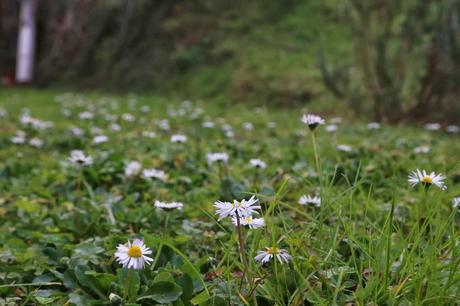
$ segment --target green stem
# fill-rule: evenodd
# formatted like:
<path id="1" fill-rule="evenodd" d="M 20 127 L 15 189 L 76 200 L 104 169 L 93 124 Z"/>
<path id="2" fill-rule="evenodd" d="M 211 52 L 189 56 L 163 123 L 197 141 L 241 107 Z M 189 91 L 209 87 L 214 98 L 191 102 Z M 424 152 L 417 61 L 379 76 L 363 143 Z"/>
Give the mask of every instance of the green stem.
<path id="1" fill-rule="evenodd" d="M 128 269 L 126 278 L 125 283 L 125 288 L 123 297 L 123 301 L 126 301 L 126 299 L 128 296 L 129 287 L 131 278 L 131 271 L 132 273 L 131 269 Z"/>
<path id="2" fill-rule="evenodd" d="M 250 286 L 251 289 L 253 285 L 252 280 L 252 279 L 249 275 L 249 265 L 245 254 L 244 245 L 244 239 L 243 234 L 241 229 L 240 218 L 240 217 L 237 211 L 236 213 L 237 227 L 239 250 L 244 268 L 243 273 L 242 279 L 246 278 L 247 281 Z"/>
<path id="3" fill-rule="evenodd" d="M 311 138 L 311 139 L 313 147 L 315 164 L 318 176 L 321 176 L 321 169 L 320 165 L 319 156 L 317 150 L 316 139 L 314 130 L 310 132 Z"/>
<path id="4" fill-rule="evenodd" d="M 164 225 L 163 234 L 166 238 L 167 235 L 168 224 L 169 218 L 169 212 L 165 212 L 166 214 Z"/>

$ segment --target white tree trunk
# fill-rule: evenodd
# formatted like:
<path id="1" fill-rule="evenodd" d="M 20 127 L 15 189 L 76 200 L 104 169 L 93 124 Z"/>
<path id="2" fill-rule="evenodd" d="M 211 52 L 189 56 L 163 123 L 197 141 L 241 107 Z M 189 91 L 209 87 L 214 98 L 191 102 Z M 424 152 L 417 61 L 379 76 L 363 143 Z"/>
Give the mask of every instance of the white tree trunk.
<path id="1" fill-rule="evenodd" d="M 37 4 L 37 0 L 22 0 L 20 9 L 19 28 L 17 49 L 16 68 L 16 81 L 19 83 L 24 83 L 31 82 L 33 78 L 33 72 L 35 49 L 36 29 L 35 16 Z"/>

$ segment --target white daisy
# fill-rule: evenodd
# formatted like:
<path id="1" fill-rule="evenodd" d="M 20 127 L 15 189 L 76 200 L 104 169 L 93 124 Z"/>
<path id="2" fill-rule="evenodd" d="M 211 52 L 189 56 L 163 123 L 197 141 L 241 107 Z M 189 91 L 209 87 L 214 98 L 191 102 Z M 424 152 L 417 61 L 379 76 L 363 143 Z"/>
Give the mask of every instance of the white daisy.
<path id="1" fill-rule="evenodd" d="M 227 163 L 229 158 L 228 154 L 224 152 L 218 152 L 216 153 L 208 153 L 206 156 L 208 163 L 219 162 Z"/>
<path id="2" fill-rule="evenodd" d="M 331 132 L 329 133 L 336 132 L 338 127 L 336 126 L 338 125 L 332 124 L 328 125 L 325 128 L 326 132 Z"/>
<path id="3" fill-rule="evenodd" d="M 93 144 L 101 144 L 107 142 L 109 138 L 105 135 L 98 135 L 93 138 Z"/>
<path id="4" fill-rule="evenodd" d="M 79 118 L 83 120 L 89 120 L 94 118 L 94 114 L 91 112 L 86 111 L 84 112 L 79 113 Z"/>
<path id="5" fill-rule="evenodd" d="M 131 122 L 135 121 L 135 116 L 129 113 L 124 113 L 122 116 L 122 120 L 126 121 L 127 122 Z"/>
<path id="6" fill-rule="evenodd" d="M 135 161 L 131 161 L 125 166 L 124 173 L 126 177 L 131 177 L 139 174 L 142 168 L 142 166 L 139 162 Z"/>
<path id="7" fill-rule="evenodd" d="M 84 134 L 84 130 L 80 128 L 76 127 L 71 127 L 70 129 L 70 133 L 75 137 L 82 137 Z"/>
<path id="8" fill-rule="evenodd" d="M 30 145 L 36 148 L 41 148 L 43 146 L 44 142 L 42 139 L 34 137 L 35 138 L 30 139 L 29 141 L 29 145 Z"/>
<path id="9" fill-rule="evenodd" d="M 225 136 L 228 138 L 233 138 L 235 135 L 233 131 L 234 130 L 229 130 L 225 131 Z"/>
<path id="10" fill-rule="evenodd" d="M 123 128 L 118 124 L 113 122 L 113 124 L 112 122 L 109 126 L 109 129 L 112 131 L 119 131 Z"/>
<path id="11" fill-rule="evenodd" d="M 258 210 L 262 207 L 258 205 L 254 205 L 259 201 L 253 196 L 248 200 L 243 199 L 242 201 L 233 200 L 233 203 L 227 202 L 217 201 L 213 204 L 216 209 L 216 212 L 219 216 L 219 220 L 220 220 L 228 216 L 232 216 L 232 217 L 237 215 L 241 217 L 246 216 L 251 216 L 253 213 L 258 214 Z"/>
<path id="12" fill-rule="evenodd" d="M 150 111 L 152 109 L 147 105 L 143 105 L 140 109 L 140 110 L 142 113 L 146 113 Z"/>
<path id="13" fill-rule="evenodd" d="M 452 202 L 452 206 L 454 209 L 459 208 L 460 208 L 460 196 L 458 197 L 453 198 Z"/>
<path id="14" fill-rule="evenodd" d="M 251 165 L 256 168 L 265 169 L 267 165 L 266 164 L 265 162 L 259 159 L 251 159 L 250 162 Z"/>
<path id="15" fill-rule="evenodd" d="M 430 146 L 424 145 L 420 146 L 418 146 L 413 149 L 414 153 L 419 154 L 425 154 L 429 153 L 431 149 Z"/>
<path id="16" fill-rule="evenodd" d="M 325 124 L 325 120 L 319 116 L 312 114 L 304 114 L 301 119 L 301 121 L 306 124 L 307 124 L 311 131 L 312 130 L 313 130 L 319 125 Z"/>
<path id="17" fill-rule="evenodd" d="M 255 261 L 260 263 L 264 264 L 268 263 L 274 256 L 281 264 L 287 263 L 286 264 L 291 260 L 291 257 L 288 252 L 284 249 L 280 249 L 276 247 L 266 247 L 265 250 L 260 250 L 257 252 L 257 256 L 254 257 Z"/>
<path id="18" fill-rule="evenodd" d="M 163 202 L 156 200 L 154 204 L 155 207 L 158 208 L 165 210 L 171 210 L 175 209 L 182 210 L 183 206 L 183 203 L 179 202 Z"/>
<path id="19" fill-rule="evenodd" d="M 150 169 L 145 169 L 143 172 L 143 176 L 148 179 L 151 178 L 155 178 L 164 181 L 168 178 L 167 177 L 166 173 L 162 170 L 152 168 Z"/>
<path id="20" fill-rule="evenodd" d="M 152 139 L 156 137 L 156 133 L 152 131 L 143 131 L 142 134 L 143 137 L 150 138 Z"/>
<path id="21" fill-rule="evenodd" d="M 352 147 L 348 145 L 342 144 L 341 144 L 336 147 L 338 151 L 346 152 L 350 152 L 352 151 Z"/>
<path id="22" fill-rule="evenodd" d="M 427 130 L 432 131 L 436 131 L 440 129 L 441 127 L 442 126 L 438 123 L 429 123 L 425 124 L 424 128 Z"/>
<path id="23" fill-rule="evenodd" d="M 143 241 L 139 239 L 135 239 L 132 244 L 129 240 L 127 244 L 119 244 L 117 248 L 117 252 L 115 253 L 116 261 L 121 264 L 122 264 L 123 268 L 134 269 L 143 269 L 145 264 L 149 264 L 154 260 L 147 256 L 153 252 L 149 248 L 145 246 Z"/>
<path id="24" fill-rule="evenodd" d="M 179 134 L 175 134 L 171 136 L 170 141 L 174 143 L 185 143 L 187 140 L 187 136 L 185 135 Z"/>
<path id="25" fill-rule="evenodd" d="M 411 172 L 409 176 L 408 181 L 412 187 L 414 187 L 418 184 L 420 183 L 424 185 L 424 186 L 428 188 L 432 185 L 434 185 L 443 190 L 447 189 L 447 187 L 443 181 L 447 178 L 441 174 L 435 174 L 435 172 L 431 172 L 429 175 L 425 170 L 421 171 L 418 169 L 416 170 Z"/>
<path id="26" fill-rule="evenodd" d="M 452 201 L 452 206 L 454 209 L 459 208 L 460 208 L 460 196 L 453 198 Z"/>
<path id="27" fill-rule="evenodd" d="M 456 125 L 450 125 L 446 127 L 446 131 L 449 133 L 455 134 L 460 132 L 460 127 Z"/>
<path id="28" fill-rule="evenodd" d="M 20 130 L 19 129 L 13 137 L 11 137 L 11 141 L 15 144 L 24 144 L 26 141 L 26 133 L 24 131 Z"/>
<path id="29" fill-rule="evenodd" d="M 317 196 L 313 196 L 313 197 L 309 195 L 302 195 L 299 199 L 298 203 L 301 205 L 306 205 L 308 204 L 313 205 L 316 207 L 320 207 L 321 203 L 321 198 Z"/>
<path id="30" fill-rule="evenodd" d="M 74 164 L 78 166 L 88 166 L 92 164 L 94 162 L 93 161 L 92 157 L 88 156 L 86 156 L 84 152 L 80 150 L 72 150 L 70 153 L 69 161 Z"/>
<path id="31" fill-rule="evenodd" d="M 250 122 L 247 122 L 243 123 L 243 125 L 244 129 L 250 131 L 251 129 L 252 131 L 254 127 L 252 123 Z"/>
<path id="32" fill-rule="evenodd" d="M 368 123 L 367 126 L 368 129 L 372 129 L 375 130 L 380 129 L 381 126 L 380 123 L 376 122 L 370 122 L 372 123 Z"/>
<path id="33" fill-rule="evenodd" d="M 251 216 L 248 216 L 240 218 L 240 225 L 243 226 L 247 226 L 251 229 L 254 229 L 259 228 L 265 226 L 265 222 L 263 218 L 254 218 Z M 232 216 L 232 222 L 236 227 L 238 224 L 237 219 L 235 215 L 233 218 Z"/>
<path id="34" fill-rule="evenodd" d="M 206 128 L 209 129 L 214 128 L 215 125 L 214 122 L 210 121 L 205 121 L 206 122 L 203 122 L 202 126 L 204 127 L 202 128 Z"/>
<path id="35" fill-rule="evenodd" d="M 170 125 L 168 120 L 166 119 L 162 119 L 164 120 L 161 120 L 157 123 L 160 129 L 164 131 L 166 131 L 170 130 Z"/>

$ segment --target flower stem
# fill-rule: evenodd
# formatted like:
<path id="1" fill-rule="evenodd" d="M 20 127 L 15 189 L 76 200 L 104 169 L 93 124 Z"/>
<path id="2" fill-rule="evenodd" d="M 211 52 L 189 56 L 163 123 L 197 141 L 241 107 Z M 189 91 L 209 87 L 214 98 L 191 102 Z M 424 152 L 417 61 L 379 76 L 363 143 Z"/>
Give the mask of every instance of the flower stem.
<path id="1" fill-rule="evenodd" d="M 167 234 L 168 225 L 169 217 L 169 212 L 166 212 L 165 220 L 164 225 L 163 234 L 166 238 Z"/>
<path id="2" fill-rule="evenodd" d="M 244 267 L 242 279 L 245 277 L 251 288 L 252 286 L 252 279 L 249 275 L 249 265 L 245 254 L 244 247 L 244 241 L 243 234 L 241 229 L 240 218 L 240 217 L 237 211 L 236 214 L 237 226 L 238 238 L 239 246 L 239 250 L 243 264 Z"/>
<path id="3" fill-rule="evenodd" d="M 314 130 L 310 132 L 311 138 L 311 139 L 313 147 L 315 164 L 318 176 L 322 175 L 321 174 L 321 169 L 320 165 L 319 156 L 317 150 L 316 139 Z"/>
<path id="4" fill-rule="evenodd" d="M 126 299 L 128 296 L 129 287 L 131 278 L 131 271 L 132 273 L 131 269 L 128 269 L 126 278 L 125 283 L 125 288 L 123 297 L 123 301 L 126 301 Z"/>

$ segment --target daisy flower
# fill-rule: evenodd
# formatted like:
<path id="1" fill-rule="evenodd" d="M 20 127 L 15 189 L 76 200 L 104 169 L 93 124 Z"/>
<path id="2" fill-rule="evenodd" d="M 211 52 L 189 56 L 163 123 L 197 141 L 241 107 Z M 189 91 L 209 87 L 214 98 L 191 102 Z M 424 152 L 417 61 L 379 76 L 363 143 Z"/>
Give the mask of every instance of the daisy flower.
<path id="1" fill-rule="evenodd" d="M 182 210 L 183 206 L 183 203 L 179 202 L 163 202 L 156 200 L 154 204 L 155 207 L 158 208 L 165 210 L 171 210 L 175 209 Z"/>
<path id="2" fill-rule="evenodd" d="M 30 145 L 36 148 L 41 148 L 43 146 L 44 142 L 42 139 L 34 137 L 35 138 L 30 139 L 29 141 L 29 145 Z"/>
<path id="3" fill-rule="evenodd" d="M 251 158 L 250 163 L 253 167 L 261 169 L 265 169 L 267 165 L 266 164 L 265 162 L 259 159 L 252 159 Z"/>
<path id="4" fill-rule="evenodd" d="M 460 195 L 459 197 L 455 197 L 452 201 L 452 207 L 455 208 L 453 209 L 460 208 Z"/>
<path id="5" fill-rule="evenodd" d="M 80 128 L 76 127 L 71 127 L 70 129 L 70 133 L 75 137 L 82 137 L 84 134 L 84 130 Z"/>
<path id="6" fill-rule="evenodd" d="M 380 129 L 381 126 L 380 123 L 376 122 L 370 122 L 372 123 L 368 123 L 367 126 L 368 129 L 372 129 L 375 130 Z"/>
<path id="7" fill-rule="evenodd" d="M 131 161 L 125 166 L 124 173 L 126 177 L 129 177 L 134 176 L 140 173 L 142 166 L 139 162 L 135 161 Z"/>
<path id="8" fill-rule="evenodd" d="M 171 136 L 170 141 L 174 143 L 185 143 L 187 140 L 187 136 L 185 135 L 180 134 L 176 134 Z"/>
<path id="9" fill-rule="evenodd" d="M 249 131 L 253 130 L 254 127 L 252 123 L 250 122 L 245 122 L 243 125 L 244 129 Z"/>
<path id="10" fill-rule="evenodd" d="M 143 269 L 145 264 L 150 264 L 153 259 L 147 256 L 153 252 L 149 248 L 145 246 L 143 241 L 139 239 L 135 239 L 132 244 L 129 240 L 127 244 L 119 244 L 117 248 L 117 252 L 115 253 L 116 261 L 121 264 L 122 264 L 123 268 L 134 269 Z"/>
<path id="11" fill-rule="evenodd" d="M 143 131 L 142 134 L 143 137 L 150 138 L 152 139 L 156 137 L 156 133 L 152 131 Z"/>
<path id="12" fill-rule="evenodd" d="M 101 144 L 107 142 L 109 140 L 107 136 L 105 135 L 98 135 L 93 138 L 93 144 Z"/>
<path id="13" fill-rule="evenodd" d="M 240 218 L 240 225 L 243 226 L 247 226 L 251 229 L 254 229 L 259 228 L 265 226 L 265 222 L 263 218 L 254 218 L 251 216 L 245 216 L 247 217 Z M 233 218 L 232 216 L 232 223 L 236 226 L 238 226 L 238 221 L 235 215 Z"/>
<path id="14" fill-rule="evenodd" d="M 134 122 L 135 120 L 135 116 L 129 113 L 125 113 L 123 114 L 122 115 L 122 120 L 126 121 L 127 122 Z"/>
<path id="15" fill-rule="evenodd" d="M 222 162 L 227 163 L 229 158 L 228 154 L 224 152 L 219 152 L 221 153 L 208 153 L 206 156 L 208 163 L 218 162 Z"/>
<path id="16" fill-rule="evenodd" d="M 202 126 L 204 127 L 202 128 L 206 128 L 209 129 L 214 128 L 215 125 L 214 122 L 210 121 L 205 121 L 206 122 L 203 122 Z"/>
<path id="17" fill-rule="evenodd" d="M 313 131 L 318 125 L 321 125 L 325 124 L 325 120 L 319 116 L 312 114 L 304 114 L 301 119 L 302 122 L 308 125 L 309 129 Z"/>
<path id="18" fill-rule="evenodd" d="M 449 133 L 455 134 L 460 132 L 460 127 L 456 125 L 450 125 L 446 127 L 446 131 Z"/>
<path id="19" fill-rule="evenodd" d="M 79 115 L 78 115 L 80 119 L 85 120 L 89 120 L 94 118 L 94 114 L 91 112 L 86 111 L 84 112 L 79 113 Z"/>
<path id="20" fill-rule="evenodd" d="M 24 144 L 26 141 L 26 133 L 24 131 L 20 130 L 18 130 L 15 135 L 11 138 L 11 141 L 15 144 Z"/>
<path id="21" fill-rule="evenodd" d="M 328 125 L 327 125 L 325 129 L 327 131 L 325 132 L 329 132 L 331 133 L 336 132 L 338 127 L 336 126 L 338 125 L 332 124 Z"/>
<path id="22" fill-rule="evenodd" d="M 257 252 L 257 256 L 254 257 L 255 261 L 259 263 L 264 264 L 268 263 L 272 258 L 276 257 L 277 260 L 282 264 L 286 263 L 287 264 L 291 259 L 292 258 L 288 252 L 284 249 L 280 249 L 276 247 L 266 247 L 265 250 L 260 250 Z"/>
<path id="23" fill-rule="evenodd" d="M 145 169 L 143 172 L 143 176 L 148 179 L 151 178 L 155 178 L 164 181 L 168 178 L 167 177 L 166 173 L 162 170 L 160 170 L 152 168 L 153 169 Z"/>
<path id="24" fill-rule="evenodd" d="M 408 182 L 410 183 L 411 187 L 415 187 L 419 183 L 423 184 L 426 188 L 431 187 L 429 186 L 434 185 L 442 190 L 448 189 L 444 182 L 444 180 L 447 178 L 441 174 L 436 174 L 435 172 L 431 172 L 429 175 L 425 170 L 421 171 L 418 169 L 416 170 L 411 172 L 408 178 Z"/>
<path id="25" fill-rule="evenodd" d="M 94 162 L 93 161 L 92 157 L 88 156 L 86 156 L 84 152 L 80 150 L 72 150 L 70 153 L 69 161 L 74 164 L 78 166 L 88 166 L 92 164 Z"/>
<path id="26" fill-rule="evenodd" d="M 431 149 L 430 146 L 422 145 L 423 146 L 418 146 L 413 149 L 414 153 L 419 154 L 425 154 L 429 153 Z"/>
<path id="27" fill-rule="evenodd" d="M 249 216 L 254 213 L 258 214 L 257 210 L 262 207 L 258 205 L 254 205 L 259 201 L 253 196 L 248 200 L 243 199 L 242 201 L 233 200 L 233 203 L 228 202 L 216 201 L 214 205 L 216 212 L 219 216 L 218 221 L 228 216 L 232 216 L 233 217 L 237 215 L 241 217 L 245 216 Z"/>
<path id="28" fill-rule="evenodd" d="M 351 146 L 343 144 L 341 144 L 336 147 L 336 148 L 338 151 L 347 152 L 351 152 L 353 150 Z"/>
<path id="29" fill-rule="evenodd" d="M 426 124 L 425 124 L 424 128 L 426 129 L 424 130 L 432 131 L 436 131 L 440 129 L 441 127 L 442 126 L 438 123 L 428 123 Z"/>
<path id="30" fill-rule="evenodd" d="M 302 195 L 299 199 L 298 203 L 301 205 L 306 205 L 308 204 L 313 205 L 316 207 L 320 207 L 321 203 L 321 198 L 317 196 L 311 197 L 313 196 L 307 195 Z"/>

